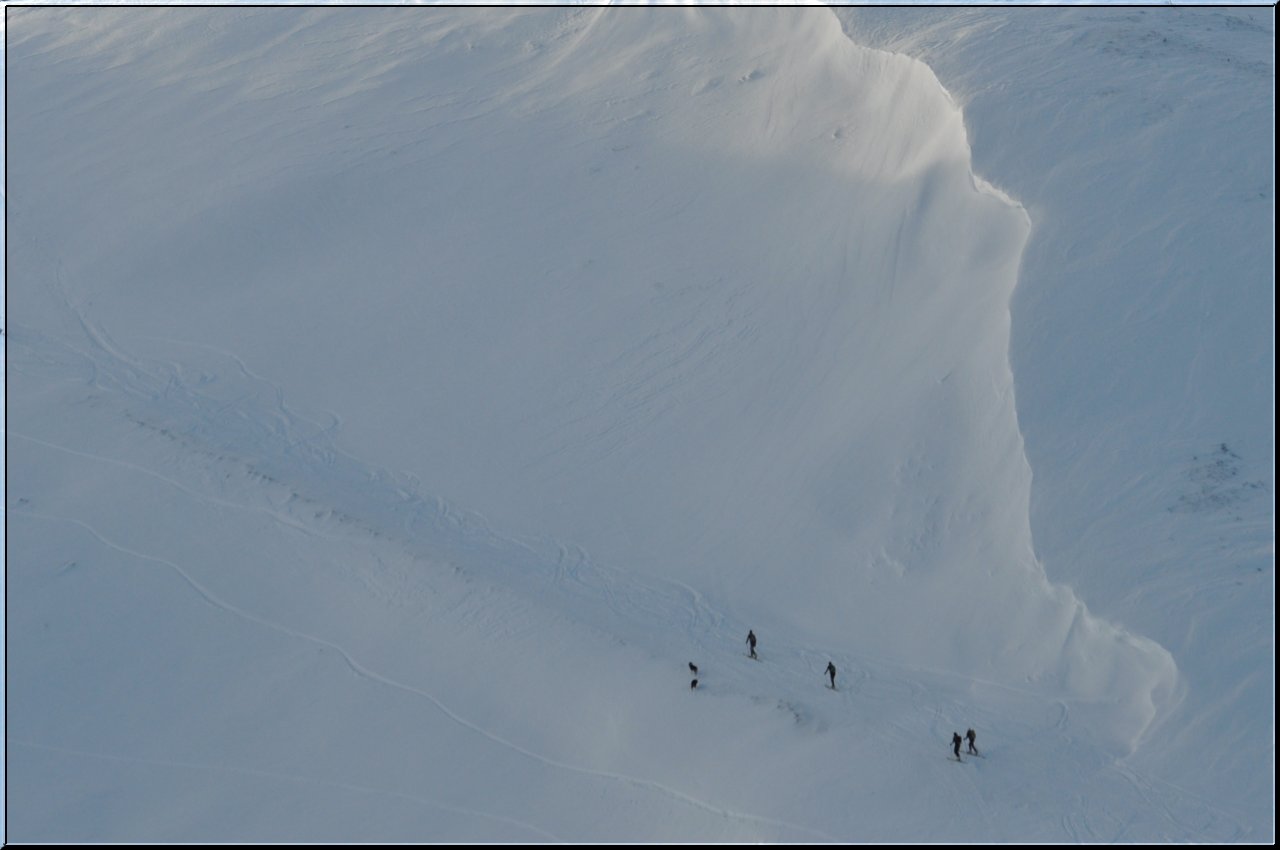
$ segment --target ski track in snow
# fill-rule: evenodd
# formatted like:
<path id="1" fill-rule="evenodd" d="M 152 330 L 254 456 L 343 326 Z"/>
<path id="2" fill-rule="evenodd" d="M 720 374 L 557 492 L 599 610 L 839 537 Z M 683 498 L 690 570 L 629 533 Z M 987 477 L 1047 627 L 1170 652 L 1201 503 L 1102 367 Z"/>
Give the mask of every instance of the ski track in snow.
<path id="1" fill-rule="evenodd" d="M 593 564 L 581 548 L 558 541 L 527 542 L 493 532 L 484 518 L 452 507 L 440 497 L 424 498 L 403 486 L 373 494 L 374 500 L 410 515 L 399 530 L 378 522 L 360 507 L 378 509 L 371 504 L 347 510 L 302 493 L 303 488 L 273 479 L 247 463 L 247 471 L 263 485 L 277 485 L 286 490 L 285 503 L 299 500 L 322 515 L 343 518 L 379 535 L 400 536 L 402 544 L 414 549 L 415 526 L 422 523 L 461 533 L 473 543 L 498 551 L 512 548 L 522 551 L 536 568 L 547 565 L 547 547 L 558 552 L 554 570 L 558 583 L 567 580 L 588 596 L 600 599 L 616 614 L 643 621 L 654 620 L 677 626 L 691 634 L 699 621 L 721 626 L 725 618 L 709 609 L 701 594 L 681 581 L 648 579 Z M 158 369 L 127 353 L 71 300 L 62 294 L 62 302 L 106 361 L 83 351 L 71 349 L 94 366 L 90 384 L 104 394 L 119 389 L 145 403 L 182 396 L 189 409 L 178 414 L 196 420 L 195 430 L 202 424 L 214 427 L 214 422 L 199 423 L 206 410 L 222 411 L 226 406 L 206 399 L 180 377 L 181 365 L 172 362 Z M 255 384 L 264 386 L 275 407 L 265 415 L 276 420 L 276 426 L 260 425 L 259 437 L 283 443 L 282 453 L 320 458 L 326 468 L 334 458 L 344 459 L 350 467 L 348 480 L 379 483 L 392 477 L 384 471 L 372 469 L 331 445 L 315 446 L 315 439 L 325 439 L 333 430 L 305 420 L 286 406 L 284 389 L 248 368 L 240 356 L 212 346 L 193 344 L 233 361 L 238 371 Z M 131 469 L 168 484 L 190 496 L 224 507 L 260 513 L 290 528 L 321 539 L 351 540 L 320 531 L 280 510 L 235 502 L 196 490 L 144 466 L 75 449 L 10 430 L 12 435 L 46 447 Z M 227 455 L 191 444 L 185 445 L 214 463 L 229 461 Z M 139 424 L 172 438 L 174 428 L 159 428 L 126 413 Z M 314 470 L 321 479 L 330 470 Z"/>
<path id="2" fill-rule="evenodd" d="M 571 764 L 540 754 L 490 731 L 462 717 L 431 693 L 385 676 L 361 664 L 344 648 L 326 639 L 299 631 L 274 621 L 259 616 L 221 599 L 198 582 L 182 567 L 170 560 L 146 554 L 111 541 L 87 523 L 75 518 L 52 516 L 36 512 L 9 508 L 7 513 L 47 521 L 73 524 L 83 529 L 105 546 L 132 557 L 166 566 L 174 572 L 208 604 L 222 611 L 296 639 L 307 641 L 337 653 L 355 674 L 373 683 L 418 696 L 426 700 L 452 721 L 492 742 L 549 767 L 600 779 L 623 783 L 648 792 L 655 792 L 719 817 L 801 833 L 835 842 L 835 838 L 812 828 L 779 820 L 726 809 L 707 802 L 655 781 L 610 771 L 602 771 Z"/>
<path id="3" fill-rule="evenodd" d="M 526 586 L 531 577 L 537 590 L 549 585 L 594 607 L 603 605 L 613 616 L 652 632 L 659 625 L 679 630 L 689 650 L 703 657 L 720 655 L 710 648 L 737 645 L 747 625 L 712 609 L 701 594 L 683 583 L 651 579 L 595 564 L 582 548 L 559 541 L 528 543 L 494 533 L 482 517 L 457 510 L 438 497 L 428 501 L 399 487 L 372 499 L 373 504 L 387 499 L 436 518 L 435 527 L 451 530 L 497 559 L 516 550 L 536 568 L 516 575 Z M 451 720 L 499 744 L 552 767 L 662 792 L 712 814 L 834 840 L 831 836 L 806 827 L 723 809 L 650 780 L 584 768 L 530 751 L 463 718 L 431 694 L 389 678 L 356 661 L 348 651 L 333 642 L 263 618 L 216 597 L 174 562 L 132 550 L 110 540 L 81 520 L 14 510 L 10 513 L 77 524 L 108 546 L 129 555 L 162 564 L 177 572 L 206 602 L 231 614 L 338 652 L 348 667 L 365 679 L 426 698 Z M 397 531 L 368 518 L 352 516 L 351 505 L 341 509 L 301 494 L 301 486 L 250 472 L 259 494 L 276 487 L 289 494 L 286 504 L 305 504 L 311 516 L 300 519 L 280 510 L 230 500 L 200 491 L 137 463 L 82 451 L 27 435 L 9 432 L 30 443 L 110 465 L 160 481 L 187 496 L 223 507 L 259 514 L 291 530 L 324 540 L 352 542 L 356 537 L 326 533 L 315 526 L 334 517 L 351 517 L 360 533 L 386 534 L 410 552 L 421 546 L 413 520 Z M 834 654 L 796 645 L 778 635 L 761 652 L 787 684 L 799 691 L 813 683 L 799 669 L 809 670 L 815 681 L 828 660 L 881 688 L 904 680 L 913 705 L 930 703 L 921 676 L 954 681 L 957 686 L 980 684 L 1022 696 L 1035 696 L 1031 691 L 995 682 L 982 682 L 942 670 L 906 666 L 848 654 Z M 214 402 L 199 402 L 200 392 L 186 384 L 176 363 L 157 369 L 126 352 L 67 300 L 99 355 L 78 354 L 95 361 L 93 386 L 105 394 L 123 393 L 141 400 L 187 398 L 188 416 L 221 407 Z M 284 427 L 263 429 L 292 449 L 309 442 L 296 434 L 300 431 L 320 432 L 284 406 L 284 390 L 253 371 L 235 354 L 204 346 L 235 363 L 237 371 L 255 384 L 264 384 Z M 748 667 L 724 669 L 713 685 L 752 694 Z M 212 465 L 237 461 L 192 442 L 183 446 Z M 803 723 L 812 710 L 778 695 L 775 702 Z M 390 477 L 361 465 L 357 476 L 380 488 Z M 836 692 L 841 701 L 851 702 L 858 692 L 853 688 Z M 919 732 L 908 727 L 893 727 L 906 741 Z M 172 434 L 134 418 L 150 434 Z M 310 456 L 333 457 L 335 450 L 322 446 Z M 888 678 L 874 677 L 866 670 L 896 671 Z M 278 503 L 280 499 L 254 497 L 252 502 Z M 547 570 L 549 548 L 555 550 L 554 564 Z"/>
<path id="4" fill-rule="evenodd" d="M 693 647 L 701 651 L 710 636 L 716 645 L 734 645 L 745 625 L 714 610 L 696 590 L 680 582 L 667 582 L 675 589 L 667 589 L 660 584 L 648 585 L 629 574 L 594 564 L 580 547 L 559 543 L 559 551 L 551 581 L 557 585 L 572 584 L 598 598 L 615 614 L 633 619 L 682 627 Z M 919 665 L 908 665 L 846 653 L 837 655 L 801 646 L 782 639 L 771 638 L 769 651 L 773 658 L 796 657 L 816 676 L 828 660 L 837 659 L 855 676 L 865 676 L 865 670 L 879 665 L 896 669 L 909 681 L 923 677 L 954 680 L 958 684 L 972 684 L 1025 697 L 1039 697 L 1038 692 L 1004 683 Z M 163 482 L 196 499 L 227 508 L 259 514 L 305 535 L 333 542 L 352 542 L 352 538 L 324 533 L 280 511 L 234 502 L 195 490 L 174 479 L 135 463 L 73 449 L 10 430 L 8 435 L 75 456 L 122 467 Z M 1069 713 L 1066 703 L 1059 700 L 1061 714 L 1054 728 L 1063 733 Z M 712 634 L 700 638 L 697 626 L 707 623 Z M 924 687 L 913 683 L 909 687 L 913 692 L 922 693 Z M 330 508 L 321 512 L 324 517 L 341 513 Z M 466 524 L 459 520 L 457 527 L 464 528 L 476 520 L 469 518 Z M 526 550 L 538 556 L 536 551 L 520 544 Z M 23 510 L 9 510 L 13 514 L 24 514 Z"/>
<path id="5" fill-rule="evenodd" d="M 102 394 L 117 397 L 122 392 L 141 401 L 182 399 L 188 410 L 177 413 L 197 419 L 182 447 L 211 468 L 230 463 L 239 465 L 254 489 L 240 492 L 246 501 L 236 501 L 198 490 L 141 464 L 91 453 L 12 431 L 10 435 L 45 448 L 116 467 L 161 482 L 188 497 L 224 508 L 258 514 L 292 531 L 323 540 L 358 544 L 365 535 L 389 538 L 409 554 L 433 547 L 434 537 L 421 538 L 423 517 L 432 517 L 425 530 L 458 534 L 467 553 L 483 552 L 493 579 L 510 589 L 540 592 L 550 589 L 578 600 L 566 609 L 580 613 L 602 607 L 610 613 L 604 621 L 589 616 L 584 622 L 603 628 L 625 622 L 649 635 L 675 628 L 689 650 L 703 658 L 723 655 L 721 647 L 738 645 L 747 624 L 713 609 L 698 591 L 682 583 L 648 578 L 596 564 L 581 547 L 559 541 L 523 541 L 495 533 L 483 517 L 456 509 L 438 497 L 425 498 L 394 483 L 390 476 L 344 456 L 358 471 L 350 477 L 365 481 L 365 515 L 358 495 L 356 504 L 339 507 L 302 493 L 304 486 L 257 472 L 252 465 L 199 443 L 200 416 L 223 407 L 187 384 L 177 363 L 158 370 L 127 354 L 77 311 L 81 325 L 89 333 L 100 356 L 76 352 L 94 362 L 93 386 Z M 293 629 L 218 598 L 178 564 L 119 545 L 79 519 L 10 508 L 10 514 L 78 525 L 111 549 L 173 569 L 207 603 L 227 613 L 338 653 L 347 667 L 366 681 L 424 698 L 450 720 L 500 746 L 552 768 L 659 793 L 716 816 L 835 841 L 834 837 L 809 827 L 722 808 L 650 779 L 582 767 L 530 750 L 463 717 L 432 694 L 393 679 L 356 660 L 348 650 L 326 638 Z M 916 665 L 906 665 L 847 653 L 833 654 L 772 635 L 760 653 L 789 692 L 802 692 L 819 679 L 827 660 L 833 660 L 853 679 L 835 694 L 847 704 L 874 691 L 907 689 L 910 703 L 919 709 L 938 704 L 921 681 L 950 682 L 958 689 L 975 685 L 1020 697 L 1044 698 L 1033 690 Z M 265 395 L 273 400 L 275 427 L 261 426 L 268 439 L 286 444 L 294 456 L 329 459 L 339 453 L 331 447 L 313 445 L 313 439 L 326 439 L 325 429 L 314 427 L 284 405 L 284 390 L 251 370 L 233 353 L 206 347 L 233 362 L 243 378 L 268 388 Z M 710 686 L 727 689 L 791 712 L 799 724 L 808 723 L 813 710 L 781 693 L 765 698 L 750 681 L 751 670 L 739 661 L 724 667 Z M 411 508 L 412 517 L 395 527 L 375 520 L 381 504 Z M 887 731 L 908 749 L 919 749 L 919 728 L 891 722 Z M 990 811 L 975 777 L 965 778 L 965 799 L 983 811 Z M 1075 840 L 1095 832 L 1064 815 L 1060 828 Z M 1060 711 L 1051 731 L 1064 737 L 1070 713 L 1067 702 L 1058 700 Z M 173 432 L 129 416 L 151 439 L 160 434 L 174 440 Z M 532 569 L 514 571 L 498 562 L 516 556 Z M 930 738 L 948 741 L 950 730 L 942 725 L 932 728 Z M 345 533 L 333 534 L 322 529 L 336 521 Z M 288 506 L 306 507 L 302 517 L 289 514 Z M 322 436 L 311 438 L 298 435 L 304 430 Z M 283 502 L 285 510 L 263 507 Z M 1168 806 L 1160 809 L 1173 820 Z"/>
<path id="6" fill-rule="evenodd" d="M 1194 800 L 1206 809 L 1232 825 L 1232 835 L 1225 837 L 1211 833 L 1205 828 L 1189 823 L 1186 818 L 1179 815 L 1179 807 L 1165 802 L 1169 795 L 1162 795 L 1156 787 L 1157 782 L 1143 776 L 1125 762 L 1121 761 L 1110 766 L 1109 770 L 1123 778 L 1139 798 L 1152 807 L 1158 809 L 1170 823 L 1175 825 L 1181 833 L 1197 836 L 1197 840 L 1208 842 L 1229 842 L 1246 840 L 1245 830 L 1241 827 L 1239 816 L 1228 811 L 1204 797 L 1166 781 L 1159 781 L 1159 784 L 1169 787 L 1177 798 Z M 1116 835 L 1115 841 L 1124 840 L 1123 835 Z"/>
<path id="7" fill-rule="evenodd" d="M 127 555 L 166 566 L 179 575 L 198 596 L 217 609 L 288 636 L 335 651 L 351 671 L 367 681 L 425 699 L 450 720 L 500 746 L 552 768 L 621 783 L 677 799 L 683 803 L 718 816 L 835 840 L 832 836 L 804 826 L 721 808 L 658 782 L 621 773 L 584 768 L 530 750 L 463 717 L 432 694 L 389 677 L 356 660 L 348 650 L 333 641 L 288 627 L 219 598 L 173 561 L 140 552 L 117 543 L 79 519 L 10 508 L 9 514 L 77 525 L 106 546 Z M 616 615 L 642 619 L 649 618 L 681 626 L 693 646 L 733 646 L 738 642 L 740 625 L 713 611 L 691 587 L 676 596 L 659 588 L 629 587 L 621 595 L 617 589 L 630 583 L 623 575 L 594 566 L 580 548 L 562 544 L 554 571 L 543 578 L 562 588 L 566 581 L 592 594 Z M 821 678 L 826 661 L 835 658 L 846 679 L 834 695 L 847 704 L 878 694 L 906 689 L 910 704 L 920 707 L 937 703 L 923 683 L 923 679 L 952 680 L 957 688 L 975 684 L 1021 697 L 1036 697 L 1035 692 L 996 682 L 983 682 L 942 670 L 908 666 L 844 654 L 836 656 L 772 637 L 762 652 L 762 662 L 771 665 L 774 677 L 800 691 Z M 329 540 L 350 542 L 352 538 L 326 535 L 284 514 L 211 496 L 137 464 L 83 452 L 10 431 L 12 435 L 47 448 L 104 463 L 158 480 L 189 496 L 225 507 L 262 514 L 294 531 Z M 1157 802 L 1158 793 L 1129 768 L 1113 766 L 1141 799 L 1160 811 L 1185 834 L 1204 834 L 1179 819 L 1171 806 Z M 727 687 L 747 695 L 754 691 L 747 679 L 752 669 L 741 663 L 720 669 L 712 688 Z M 1119 837 L 1111 833 L 1099 833 L 1078 816 L 1064 814 L 1059 826 L 1072 841 Z M 966 799 L 984 813 L 991 811 L 976 777 L 965 777 Z M 918 744 L 920 729 L 893 722 L 890 727 L 900 745 Z M 779 694 L 776 705 L 795 714 L 797 722 L 805 722 L 811 710 Z M 1050 728 L 1057 736 L 1065 736 L 1071 709 L 1059 699 L 1057 717 Z M 951 729 L 938 714 L 930 737 L 945 742 Z M 684 592 L 697 602 L 696 610 L 682 603 Z M 349 786 L 351 790 L 374 791 L 378 789 Z M 1219 812 L 1226 820 L 1237 822 L 1229 813 Z M 500 815 L 475 814 L 505 821 Z M 540 832 L 536 826 L 509 821 Z M 698 634 L 698 625 L 711 632 Z"/>
<path id="8" fill-rule="evenodd" d="M 75 456 L 110 464 L 133 470 L 174 487 L 186 494 L 205 502 L 230 509 L 260 513 L 281 524 L 308 535 L 332 541 L 339 541 L 338 537 L 321 533 L 283 513 L 259 507 L 233 502 L 205 493 L 198 492 L 176 480 L 135 463 L 77 450 L 14 431 L 8 429 L 7 435 Z"/>
<path id="9" fill-rule="evenodd" d="M 491 813 L 450 804 L 405 792 L 288 773 L 225 765 L 141 758 L 141 757 L 93 752 L 9 738 L 9 744 L 78 757 L 149 766 L 228 773 L 280 781 L 333 788 L 360 794 L 370 794 L 404 799 L 411 802 L 468 816 L 481 818 L 518 827 L 553 842 L 563 843 L 563 839 L 533 824 Z"/>

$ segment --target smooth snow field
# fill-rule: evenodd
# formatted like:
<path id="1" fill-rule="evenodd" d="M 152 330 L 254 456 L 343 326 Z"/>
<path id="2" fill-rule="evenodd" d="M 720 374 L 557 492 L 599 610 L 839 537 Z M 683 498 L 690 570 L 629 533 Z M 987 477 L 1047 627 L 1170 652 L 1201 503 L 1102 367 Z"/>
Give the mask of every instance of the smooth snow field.
<path id="1" fill-rule="evenodd" d="M 1274 839 L 1274 18 L 1273 9 L 24 8 L 6 12 L 6 839 L 31 842 L 1269 842 Z M 951 736 L 970 727 L 982 757 L 952 758 Z"/>

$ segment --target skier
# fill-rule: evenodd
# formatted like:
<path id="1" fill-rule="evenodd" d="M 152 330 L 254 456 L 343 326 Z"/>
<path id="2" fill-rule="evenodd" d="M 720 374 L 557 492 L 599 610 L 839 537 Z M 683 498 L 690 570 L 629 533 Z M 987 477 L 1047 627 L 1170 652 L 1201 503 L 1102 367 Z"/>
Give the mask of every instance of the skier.
<path id="1" fill-rule="evenodd" d="M 976 734 L 972 728 L 969 728 L 965 736 L 968 742 L 967 753 L 974 755 L 979 755 L 979 754 L 975 746 Z"/>
<path id="2" fill-rule="evenodd" d="M 749 657 L 758 660 L 758 657 L 756 653 L 756 649 L 757 639 L 752 630 L 749 630 L 746 642 L 749 644 Z"/>
<path id="3" fill-rule="evenodd" d="M 691 680 L 690 689 L 696 689 L 698 685 L 698 680 L 699 679 L 695 678 Z"/>
<path id="4" fill-rule="evenodd" d="M 688 666 L 691 672 L 696 676 L 698 672 L 698 667 L 693 663 L 689 661 Z"/>
<path id="5" fill-rule="evenodd" d="M 835 687 L 834 683 L 836 675 L 836 669 L 833 663 L 829 661 L 825 672 L 829 675 L 831 683 L 830 686 L 833 690 Z"/>
<path id="6" fill-rule="evenodd" d="M 960 747 L 962 740 L 958 733 L 953 732 L 953 737 L 952 742 L 954 755 L 957 761 L 962 761 L 960 754 Z"/>

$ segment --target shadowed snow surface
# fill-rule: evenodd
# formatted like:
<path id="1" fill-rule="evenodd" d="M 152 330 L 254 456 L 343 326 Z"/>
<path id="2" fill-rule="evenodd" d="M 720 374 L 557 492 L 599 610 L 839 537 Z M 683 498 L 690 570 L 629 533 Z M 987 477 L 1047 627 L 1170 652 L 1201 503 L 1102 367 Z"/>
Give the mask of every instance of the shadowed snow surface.
<path id="1" fill-rule="evenodd" d="M 1032 287 L 1039 327 L 1055 314 L 1051 284 L 1026 282 L 1038 237 L 1061 241 L 1048 188 L 1029 203 L 991 160 L 974 172 L 964 113 L 903 38 L 922 27 L 879 18 L 874 39 L 828 10 L 25 8 L 8 15 L 7 628 L 9 837 L 25 841 L 999 841 L 1264 840 L 1273 830 L 1264 782 L 1245 801 L 1186 786 L 1187 731 L 1206 718 L 1229 724 L 1223 740 L 1261 728 L 1242 717 L 1268 708 L 1256 677 L 1225 712 L 1196 688 L 1207 650 L 1188 651 L 1137 601 L 1094 616 L 1092 595 L 1138 582 L 1098 578 L 1107 564 L 1046 574 L 1040 559 L 1067 549 L 1037 500 L 1019 426 L 1026 380 L 1047 394 L 1062 373 L 1033 367 L 1042 350 L 1018 343 L 1017 300 Z M 1241 462 L 1196 504 L 1252 480 L 1253 443 L 1203 448 L 1202 478 Z M 951 733 L 973 726 L 985 758 L 947 763 Z M 1221 606 L 1263 618 L 1245 633 L 1265 658 L 1270 609 Z M 975 19 L 942 18 L 998 43 L 998 11 Z M 1147 756 L 1171 734 L 1185 743 L 1174 761 Z M 1051 469 L 1090 469 L 1063 448 L 1045 461 Z M 1030 418 L 1052 433 L 1052 407 L 1038 401 Z M 758 662 L 745 657 L 748 628 L 760 637 Z M 1269 501 L 1270 478 L 1242 498 Z M 1271 545 L 1255 522 L 1252 546 Z"/>

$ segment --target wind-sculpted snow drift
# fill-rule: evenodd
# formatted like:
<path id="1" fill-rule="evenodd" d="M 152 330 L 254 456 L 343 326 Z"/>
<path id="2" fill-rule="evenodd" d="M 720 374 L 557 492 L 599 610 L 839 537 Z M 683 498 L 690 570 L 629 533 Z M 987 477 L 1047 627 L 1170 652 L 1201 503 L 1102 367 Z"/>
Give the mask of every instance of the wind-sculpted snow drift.
<path id="1" fill-rule="evenodd" d="M 229 10 L 22 9 L 11 12 L 8 36 L 11 383 L 11 571 L 36 570 L 22 547 L 59 517 L 121 554 L 144 552 L 147 536 L 117 509 L 102 517 L 50 469 L 59 461 L 215 499 L 227 538 L 253 541 L 243 510 L 312 536 L 326 522 L 416 558 L 402 583 L 447 583 L 440 561 L 475 570 L 528 605 L 650 653 L 719 652 L 729 624 L 750 623 L 769 641 L 1060 700 L 1099 746 L 1126 753 L 1174 694 L 1177 672 L 1161 647 L 1092 618 L 1067 588 L 1048 584 L 1034 556 L 1028 518 L 1030 475 L 1017 425 L 1008 359 L 1010 298 L 1030 223 L 1019 205 L 972 173 L 962 116 L 924 64 L 854 45 L 828 10 Z M 219 554 L 206 549 L 156 556 L 220 611 L 339 652 L 365 682 L 391 682 L 352 650 L 362 623 L 351 611 L 284 628 L 300 593 L 277 595 L 271 563 L 233 568 L 252 543 Z M 37 747 L 34 714 L 56 696 L 21 677 L 11 684 L 11 733 Z M 496 708 L 488 738 L 506 746 L 528 731 Z M 10 625 L 10 654 L 25 668 L 21 614 Z M 799 818 L 753 820 L 786 836 Z M 52 604 L 22 598 L 23 579 L 10 586 L 16 608 Z M 690 626 L 673 646 L 670 627 L 688 612 Z M 498 655 L 521 641 L 495 628 Z M 390 600 L 369 617 L 400 623 Z M 555 580 L 576 562 L 577 590 Z"/>

